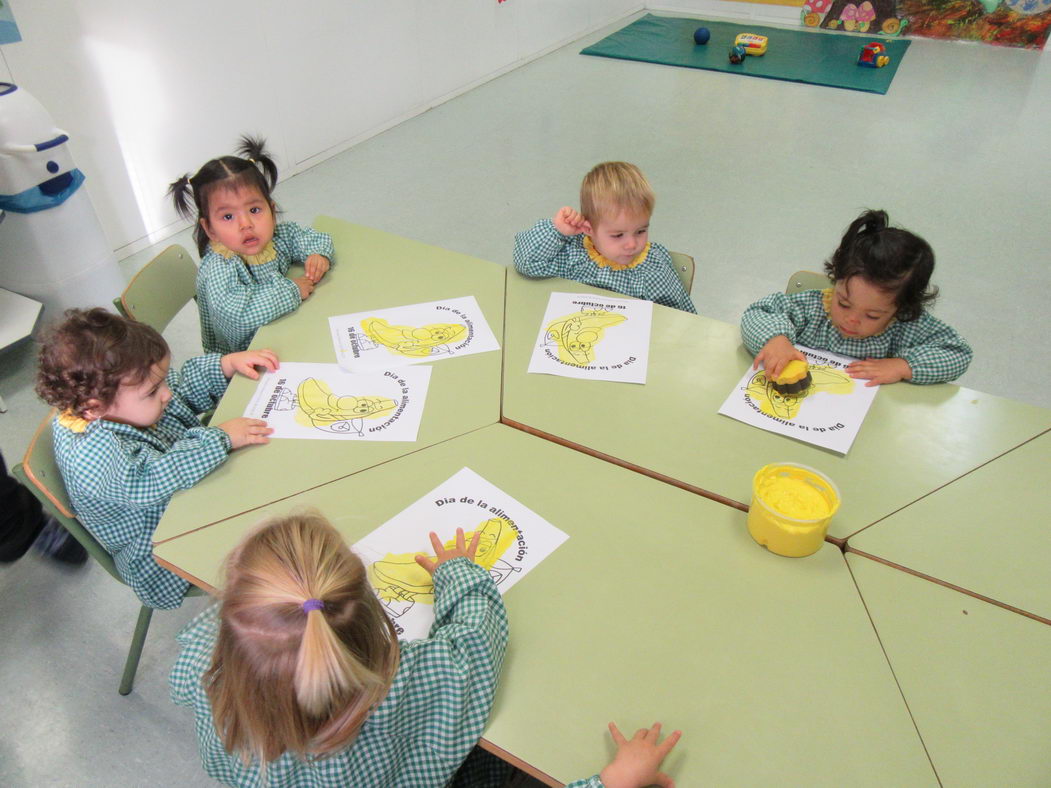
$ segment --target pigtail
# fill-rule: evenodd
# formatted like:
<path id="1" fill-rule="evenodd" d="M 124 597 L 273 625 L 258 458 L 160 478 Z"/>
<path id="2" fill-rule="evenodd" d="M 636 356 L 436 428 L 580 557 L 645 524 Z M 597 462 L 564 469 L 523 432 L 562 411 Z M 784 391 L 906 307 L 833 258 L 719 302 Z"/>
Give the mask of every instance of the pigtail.
<path id="1" fill-rule="evenodd" d="M 192 196 L 190 178 L 189 174 L 185 174 L 170 184 L 167 193 L 171 198 L 176 212 L 184 219 L 191 221 L 197 221 L 197 208 Z"/>
<path id="2" fill-rule="evenodd" d="M 275 163 L 265 148 L 265 139 L 244 135 L 240 140 L 237 150 L 238 154 L 255 164 L 259 167 L 267 183 L 269 192 L 273 190 L 276 186 L 278 178 L 278 171 Z"/>
<path id="3" fill-rule="evenodd" d="M 873 236 L 884 230 L 888 227 L 889 221 L 887 213 L 882 210 L 867 210 L 860 216 L 854 220 L 847 232 L 847 235 L 858 237 Z"/>

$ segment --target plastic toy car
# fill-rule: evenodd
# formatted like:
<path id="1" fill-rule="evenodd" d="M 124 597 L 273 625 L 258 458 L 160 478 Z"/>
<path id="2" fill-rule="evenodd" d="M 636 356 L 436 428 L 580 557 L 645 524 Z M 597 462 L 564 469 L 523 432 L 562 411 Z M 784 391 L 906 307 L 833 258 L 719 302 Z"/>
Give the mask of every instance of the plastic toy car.
<path id="1" fill-rule="evenodd" d="M 746 48 L 746 54 L 756 56 L 761 56 L 767 51 L 768 41 L 768 37 L 755 34 L 747 33 L 743 33 L 736 36 L 734 44 L 742 46 Z"/>
<path id="2" fill-rule="evenodd" d="M 876 42 L 870 42 L 864 46 L 858 58 L 857 65 L 871 68 L 882 68 L 890 62 L 889 56 L 882 54 L 887 50 L 883 44 Z"/>

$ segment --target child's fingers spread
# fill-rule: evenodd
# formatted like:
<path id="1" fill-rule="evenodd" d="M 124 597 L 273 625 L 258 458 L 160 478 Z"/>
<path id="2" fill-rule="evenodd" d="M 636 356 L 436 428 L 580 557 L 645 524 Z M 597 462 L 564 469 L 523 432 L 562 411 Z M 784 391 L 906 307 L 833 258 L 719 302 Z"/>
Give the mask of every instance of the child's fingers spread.
<path id="1" fill-rule="evenodd" d="M 649 741 L 656 742 L 659 738 L 661 727 L 661 722 L 655 722 L 646 732 L 645 738 Z"/>
<path id="2" fill-rule="evenodd" d="M 436 555 L 440 557 L 444 552 L 444 547 L 440 539 L 436 533 L 432 531 L 429 536 L 432 546 L 436 552 Z"/>
<path id="3" fill-rule="evenodd" d="M 626 740 L 615 723 L 611 721 L 608 725 L 611 735 L 614 741 L 618 746 L 626 743 Z"/>

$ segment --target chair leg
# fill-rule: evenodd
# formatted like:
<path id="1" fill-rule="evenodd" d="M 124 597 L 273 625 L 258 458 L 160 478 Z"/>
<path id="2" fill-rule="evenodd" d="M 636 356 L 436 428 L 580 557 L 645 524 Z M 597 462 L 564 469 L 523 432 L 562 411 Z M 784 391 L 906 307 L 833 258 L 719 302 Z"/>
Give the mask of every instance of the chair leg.
<path id="1" fill-rule="evenodd" d="M 129 694 L 133 686 L 135 676 L 151 620 L 153 609 L 147 606 L 143 605 L 140 610 L 118 693 L 123 696 Z"/>

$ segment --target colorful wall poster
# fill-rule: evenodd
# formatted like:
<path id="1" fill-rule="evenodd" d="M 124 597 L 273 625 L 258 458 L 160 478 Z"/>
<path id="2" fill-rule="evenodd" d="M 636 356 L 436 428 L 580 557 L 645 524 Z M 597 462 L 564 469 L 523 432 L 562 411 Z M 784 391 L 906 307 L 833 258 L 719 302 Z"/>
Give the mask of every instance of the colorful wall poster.
<path id="1" fill-rule="evenodd" d="M 639 383 L 646 382 L 653 302 L 593 295 L 555 292 L 551 294 L 527 372 L 587 379 Z"/>
<path id="2" fill-rule="evenodd" d="M 446 359 L 471 354 L 499 350 L 499 345 L 473 295 L 457 298 L 330 317 L 329 321 L 338 364 L 349 371 L 377 370 Z"/>
<path id="3" fill-rule="evenodd" d="M 908 35 L 977 41 L 1001 45 L 1039 49 L 1044 47 L 1051 29 L 1051 0 L 861 0 L 805 0 L 801 14 L 802 25 L 860 34 L 866 37 Z"/>
<path id="4" fill-rule="evenodd" d="M 476 531 L 482 531 L 475 561 L 489 571 L 502 595 L 558 548 L 569 536 L 467 467 L 462 469 L 355 544 L 353 548 L 366 565 L 369 579 L 392 620 L 400 638 L 408 640 L 427 637 L 434 620 L 432 577 L 414 560 L 417 554 L 424 553 L 434 559 L 428 533 L 436 532 L 447 548 L 455 546 L 456 528 L 463 528 L 468 545 Z"/>
<path id="5" fill-rule="evenodd" d="M 765 430 L 785 435 L 844 454 L 848 452 L 880 386 L 867 386 L 865 381 L 849 377 L 844 368 L 855 359 L 825 351 L 817 351 L 801 346 L 796 346 L 807 358 L 812 381 L 809 388 L 798 394 L 782 394 L 774 390 L 763 369 L 754 370 L 750 367 L 720 408 L 719 413 Z"/>
<path id="6" fill-rule="evenodd" d="M 277 370 L 263 375 L 243 415 L 266 420 L 274 430 L 272 438 L 384 441 L 415 441 L 425 405 L 431 371 L 429 367 L 409 368 L 364 374 L 350 374 L 334 364 L 282 362 Z"/>

